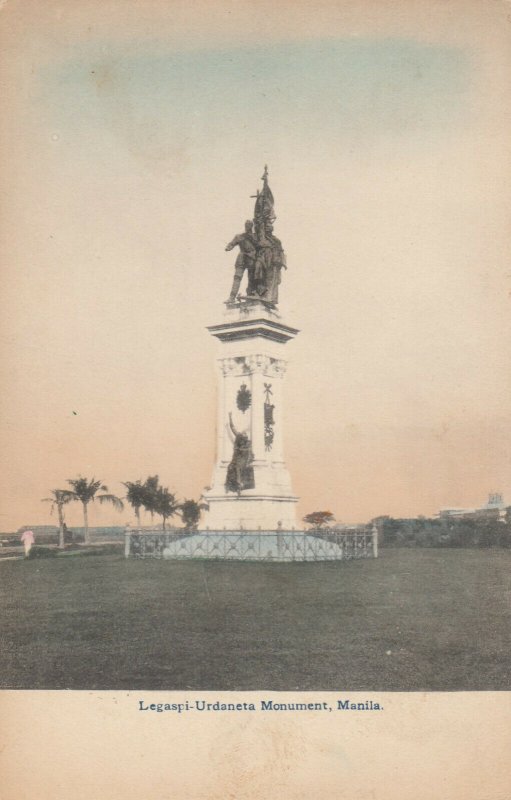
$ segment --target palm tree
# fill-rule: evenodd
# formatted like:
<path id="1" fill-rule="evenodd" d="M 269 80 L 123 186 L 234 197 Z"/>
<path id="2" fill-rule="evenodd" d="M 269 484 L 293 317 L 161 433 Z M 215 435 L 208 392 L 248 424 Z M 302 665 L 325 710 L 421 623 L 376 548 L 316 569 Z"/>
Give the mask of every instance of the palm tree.
<path id="1" fill-rule="evenodd" d="M 47 502 L 52 503 L 50 513 L 52 513 L 56 507 L 57 511 L 59 524 L 59 548 L 63 549 L 65 545 L 64 511 L 63 506 L 73 500 L 68 490 L 55 489 L 51 491 L 51 497 L 42 499 L 42 502 Z"/>
<path id="2" fill-rule="evenodd" d="M 118 510 L 122 510 L 124 507 L 122 500 L 116 496 L 108 493 L 108 487 L 99 480 L 93 478 L 89 480 L 80 476 L 76 479 L 71 479 L 67 481 L 72 487 L 72 490 L 63 490 L 70 500 L 82 502 L 84 518 L 84 538 L 85 544 L 89 544 L 88 511 L 88 504 L 95 501 L 96 497 L 101 504 L 106 503 L 110 503 Z M 103 494 L 97 494 L 99 490 Z"/>
<path id="3" fill-rule="evenodd" d="M 151 521 L 153 522 L 155 513 L 159 513 L 156 508 L 158 501 L 158 492 L 160 491 L 159 480 L 159 475 L 149 476 L 143 485 L 144 491 L 144 498 L 143 503 L 145 510 L 149 512 L 151 517 Z"/>
<path id="4" fill-rule="evenodd" d="M 140 515 L 140 509 L 143 505 L 145 507 L 148 494 L 147 486 L 139 480 L 135 482 L 123 482 L 123 484 L 127 489 L 126 499 L 133 508 L 134 510 L 139 528 L 141 524 Z"/>
<path id="5" fill-rule="evenodd" d="M 187 500 L 185 499 L 181 504 L 180 502 L 178 509 L 180 512 L 182 520 L 186 529 L 188 530 L 196 528 L 200 518 L 202 509 L 205 507 L 193 499 Z"/>
<path id="6" fill-rule="evenodd" d="M 163 524 L 163 530 L 166 530 L 166 520 L 177 513 L 179 505 L 174 494 L 169 491 L 169 489 L 160 486 L 157 491 L 155 499 L 155 505 L 154 510 L 158 515 L 162 516 Z"/>

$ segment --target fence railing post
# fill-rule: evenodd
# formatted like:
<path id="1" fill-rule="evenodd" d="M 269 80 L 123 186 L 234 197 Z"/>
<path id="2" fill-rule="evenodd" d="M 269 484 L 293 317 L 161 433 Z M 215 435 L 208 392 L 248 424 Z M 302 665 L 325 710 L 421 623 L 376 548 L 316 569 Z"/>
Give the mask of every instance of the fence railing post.
<path id="1" fill-rule="evenodd" d="M 378 529 L 375 523 L 372 528 L 372 541 L 373 557 L 376 558 L 378 557 Z"/>
<path id="2" fill-rule="evenodd" d="M 128 526 L 125 529 L 125 542 L 124 555 L 126 559 L 130 556 L 131 542 L 131 530 Z"/>

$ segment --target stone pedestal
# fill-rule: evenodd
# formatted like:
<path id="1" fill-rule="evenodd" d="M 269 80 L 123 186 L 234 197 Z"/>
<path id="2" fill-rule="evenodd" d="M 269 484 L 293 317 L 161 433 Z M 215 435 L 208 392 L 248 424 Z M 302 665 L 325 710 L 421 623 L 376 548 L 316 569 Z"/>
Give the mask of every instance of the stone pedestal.
<path id="1" fill-rule="evenodd" d="M 288 361 L 284 358 L 285 345 L 297 335 L 298 330 L 285 324 L 277 311 L 261 301 L 248 299 L 240 302 L 226 304 L 223 323 L 207 327 L 210 333 L 219 340 L 218 380 L 217 457 L 211 487 L 202 495 L 209 508 L 201 524 L 201 529 L 222 530 L 258 529 L 267 530 L 298 528 L 295 511 L 298 498 L 293 494 L 290 477 L 284 461 L 283 446 L 283 383 Z M 231 428 L 229 414 L 236 431 L 247 435 L 250 440 L 253 454 L 254 487 L 235 492 L 226 490 L 227 471 L 233 456 L 234 435 Z"/>

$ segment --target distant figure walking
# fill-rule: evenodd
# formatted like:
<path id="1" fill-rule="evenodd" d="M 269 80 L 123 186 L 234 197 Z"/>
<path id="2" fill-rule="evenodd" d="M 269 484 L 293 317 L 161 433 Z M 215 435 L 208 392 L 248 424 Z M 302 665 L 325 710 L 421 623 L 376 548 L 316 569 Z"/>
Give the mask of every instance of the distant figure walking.
<path id="1" fill-rule="evenodd" d="M 34 534 L 32 530 L 27 530 L 22 533 L 21 540 L 24 546 L 25 557 L 28 557 L 35 540 Z"/>

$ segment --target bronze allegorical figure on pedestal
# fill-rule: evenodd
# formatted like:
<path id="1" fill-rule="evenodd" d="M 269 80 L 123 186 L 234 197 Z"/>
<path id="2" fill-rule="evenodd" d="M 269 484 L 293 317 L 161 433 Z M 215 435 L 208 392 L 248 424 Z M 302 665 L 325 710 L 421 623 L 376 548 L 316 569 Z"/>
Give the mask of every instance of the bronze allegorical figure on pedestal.
<path id="1" fill-rule="evenodd" d="M 240 251 L 235 263 L 235 272 L 231 292 L 227 303 L 234 303 L 240 296 L 239 291 L 243 275 L 246 269 L 248 276 L 248 283 L 246 293 L 246 298 L 259 299 L 271 306 L 276 306 L 278 302 L 278 287 L 281 281 L 281 268 L 287 269 L 285 254 L 279 239 L 273 235 L 273 223 L 276 218 L 274 210 L 274 199 L 268 183 L 268 170 L 265 166 L 262 191 L 257 193 L 254 212 L 254 221 L 245 222 L 245 233 L 238 235 L 225 247 L 227 251 L 239 245 Z"/>

